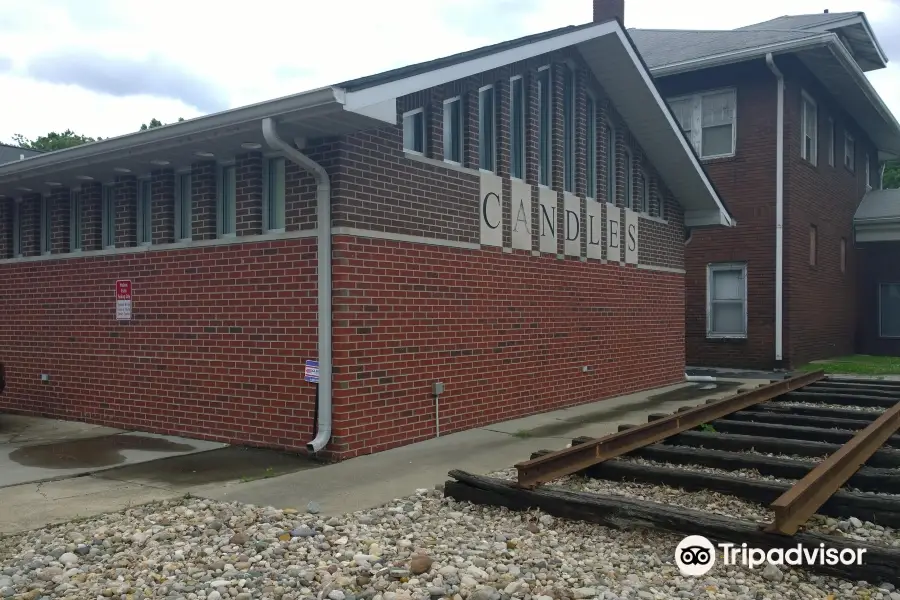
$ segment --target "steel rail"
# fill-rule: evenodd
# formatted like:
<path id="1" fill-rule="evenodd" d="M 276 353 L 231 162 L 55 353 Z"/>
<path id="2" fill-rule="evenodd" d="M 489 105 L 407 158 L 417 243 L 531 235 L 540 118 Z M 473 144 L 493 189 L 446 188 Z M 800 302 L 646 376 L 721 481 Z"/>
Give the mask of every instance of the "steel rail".
<path id="1" fill-rule="evenodd" d="M 817 371 L 777 382 L 678 413 L 579 445 L 516 464 L 519 487 L 530 488 L 572 474 L 609 459 L 614 458 L 732 413 L 769 400 L 780 395 L 808 385 L 823 378 L 825 372 Z"/>
<path id="2" fill-rule="evenodd" d="M 774 521 L 765 527 L 766 532 L 792 535 L 837 491 L 855 474 L 858 470 L 900 427 L 900 401 L 894 406 L 888 409 L 875 420 L 824 460 L 770 505 L 775 515 Z"/>

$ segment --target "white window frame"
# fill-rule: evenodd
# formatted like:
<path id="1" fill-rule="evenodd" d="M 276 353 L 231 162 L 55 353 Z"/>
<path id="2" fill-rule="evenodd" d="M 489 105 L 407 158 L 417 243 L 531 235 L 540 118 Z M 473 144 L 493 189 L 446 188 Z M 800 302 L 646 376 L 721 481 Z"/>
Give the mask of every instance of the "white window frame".
<path id="1" fill-rule="evenodd" d="M 12 205 L 12 258 L 20 258 L 23 256 L 22 247 L 22 221 L 21 214 L 22 198 L 14 198 Z"/>
<path id="2" fill-rule="evenodd" d="M 597 105 L 595 96 L 589 92 L 586 95 L 586 146 L 585 150 L 586 166 L 586 197 L 596 199 L 598 194 L 597 159 L 597 125 L 598 121 L 597 116 Z"/>
<path id="3" fill-rule="evenodd" d="M 236 166 L 232 163 L 224 163 L 217 166 L 217 208 L 216 212 L 217 220 L 217 235 L 221 238 L 236 237 Z"/>
<path id="4" fill-rule="evenodd" d="M 844 167 L 853 172 L 855 172 L 855 140 L 852 134 L 846 131 L 844 133 Z"/>
<path id="5" fill-rule="evenodd" d="M 641 212 L 648 215 L 651 215 L 651 181 L 648 170 L 646 168 L 642 168 L 641 173 L 641 204 L 642 202 Z"/>
<path id="6" fill-rule="evenodd" d="M 496 120 L 497 104 L 496 92 L 494 86 L 490 85 L 482 86 L 478 91 L 478 122 L 479 144 L 479 171 L 490 172 L 495 173 L 497 168 Z M 490 92 L 491 101 L 490 120 L 490 136 L 485 136 L 484 126 L 485 126 L 484 104 L 483 100 L 486 92 Z M 489 157 L 490 162 L 486 163 L 486 157 Z"/>
<path id="7" fill-rule="evenodd" d="M 879 282 L 877 291 L 878 301 L 878 335 L 880 339 L 900 339 L 900 335 L 892 336 L 884 335 L 883 328 L 883 316 L 882 293 L 882 288 L 886 286 L 900 286 L 900 282 Z"/>
<path id="8" fill-rule="evenodd" d="M 865 152 L 864 156 L 865 162 L 865 187 L 866 191 L 871 191 L 873 188 L 871 181 L 870 158 L 869 154 Z"/>
<path id="9" fill-rule="evenodd" d="M 630 148 L 626 148 L 624 153 L 625 159 L 625 163 L 624 167 L 625 175 L 624 207 L 633 210 L 634 206 L 635 177 L 634 170 L 634 156 Z"/>
<path id="10" fill-rule="evenodd" d="M 420 107 L 404 113 L 402 122 L 403 150 L 409 153 L 419 155 L 424 155 L 426 147 L 426 125 L 424 108 Z M 421 137 L 418 141 L 421 145 L 421 150 L 417 150 L 407 144 L 415 144 L 415 118 L 420 115 L 421 123 L 422 123 Z"/>
<path id="11" fill-rule="evenodd" d="M 509 118 L 510 122 L 509 133 L 510 161 L 509 170 L 511 179 L 524 180 L 526 176 L 526 146 L 525 142 L 526 126 L 527 91 L 524 84 L 524 78 L 520 75 L 510 77 L 509 88 Z M 521 116 L 517 124 L 514 117 L 516 107 L 515 96 L 516 86 L 521 86 L 521 105 L 520 110 Z M 521 170 L 517 175 L 515 168 L 517 157 L 520 162 Z"/>
<path id="12" fill-rule="evenodd" d="M 563 130 L 563 157 L 564 191 L 575 193 L 577 182 L 576 145 L 577 141 L 576 135 L 577 92 L 576 73 L 574 68 L 567 64 L 562 66 L 563 104 L 562 108 Z"/>
<path id="13" fill-rule="evenodd" d="M 615 205 L 617 197 L 617 136 L 615 128 L 610 120 L 605 120 L 605 150 L 606 156 L 605 171 L 605 175 L 607 182 L 607 196 L 606 201 L 611 204 Z"/>
<path id="14" fill-rule="evenodd" d="M 115 248 L 116 238 L 116 188 L 114 183 L 103 184 L 101 188 L 101 247 L 105 249 Z"/>
<path id="15" fill-rule="evenodd" d="M 707 322 L 707 339 L 746 339 L 748 335 L 748 316 L 747 263 L 709 263 L 707 267 L 707 295 L 706 300 Z M 718 272 L 736 271 L 740 271 L 743 284 L 743 333 L 717 333 L 713 331 L 713 284 L 714 274 Z M 718 301 L 716 302 L 735 303 L 738 301 Z"/>
<path id="16" fill-rule="evenodd" d="M 835 149 L 836 145 L 835 128 L 835 123 L 833 118 L 829 117 L 828 119 L 829 135 L 828 141 L 829 145 L 828 158 L 828 162 L 829 166 L 834 167 L 835 165 L 835 157 L 836 153 Z"/>
<path id="17" fill-rule="evenodd" d="M 40 197 L 40 248 L 41 254 L 46 255 L 51 254 L 52 248 L 52 206 L 49 195 L 45 194 Z"/>
<path id="18" fill-rule="evenodd" d="M 263 225 L 262 229 L 264 233 L 281 233 L 285 231 L 286 217 L 285 203 L 286 191 L 286 159 L 281 156 L 263 158 L 263 204 L 262 209 Z"/>
<path id="19" fill-rule="evenodd" d="M 443 101 L 443 160 L 448 163 L 458 165 L 462 165 L 464 158 L 464 115 L 462 107 L 462 100 L 461 96 L 456 96 Z M 450 116 L 454 103 L 459 111 L 458 126 L 454 132 L 452 129 L 452 120 Z M 451 153 L 453 136 L 457 139 L 459 152 L 458 161 L 448 157 Z"/>
<path id="20" fill-rule="evenodd" d="M 138 246 L 146 246 L 152 244 L 152 180 L 148 178 L 137 179 L 136 223 L 136 241 Z"/>
<path id="21" fill-rule="evenodd" d="M 174 238 L 176 242 L 181 241 L 191 241 L 193 236 L 192 226 L 193 218 L 192 175 L 190 171 L 183 171 L 175 174 L 175 196 L 174 217 L 175 233 Z"/>
<path id="22" fill-rule="evenodd" d="M 82 199 L 80 190 L 72 190 L 70 192 L 69 239 L 69 252 L 80 252 L 83 248 L 83 222 Z"/>
<path id="23" fill-rule="evenodd" d="M 801 89 L 801 158 L 810 162 L 813 166 L 817 166 L 818 144 L 818 113 L 817 104 L 810 94 Z M 811 107 L 814 114 L 814 123 L 812 132 L 807 130 L 808 113 Z M 810 155 L 807 156 L 806 142 L 807 136 L 810 140 Z"/>
<path id="24" fill-rule="evenodd" d="M 552 89 L 552 75 L 548 64 L 539 68 L 537 72 L 538 128 L 538 180 L 541 187 L 551 187 L 553 178 L 552 163 L 553 96 Z M 547 102 L 542 101 L 546 86 Z M 545 86 L 542 80 L 544 76 L 548 80 Z"/>
<path id="25" fill-rule="evenodd" d="M 737 109 L 737 91 L 733 86 L 719 89 L 707 90 L 693 94 L 678 96 L 666 100 L 668 104 L 684 101 L 690 101 L 692 110 L 691 136 L 690 140 L 696 150 L 698 155 L 702 160 L 733 157 L 736 155 Z M 702 148 L 702 97 L 721 94 L 729 91 L 734 99 L 734 106 L 732 124 L 732 137 L 731 152 L 712 155 L 704 155 Z"/>

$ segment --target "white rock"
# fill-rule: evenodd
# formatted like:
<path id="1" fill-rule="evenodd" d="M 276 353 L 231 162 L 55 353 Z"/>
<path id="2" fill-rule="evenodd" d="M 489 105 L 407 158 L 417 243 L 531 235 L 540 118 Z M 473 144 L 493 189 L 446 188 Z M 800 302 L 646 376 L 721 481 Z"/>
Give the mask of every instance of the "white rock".
<path id="1" fill-rule="evenodd" d="M 481 581 L 486 581 L 489 577 L 487 572 L 473 565 L 471 565 L 466 569 L 466 573 L 475 579 Z"/>
<path id="2" fill-rule="evenodd" d="M 592 598 L 596 597 L 598 595 L 596 587 L 581 587 L 573 590 L 574 596 L 577 600 Z"/>
<path id="3" fill-rule="evenodd" d="M 59 562 L 64 565 L 68 566 L 78 564 L 79 560 L 78 556 L 70 552 L 66 552 L 59 557 Z"/>

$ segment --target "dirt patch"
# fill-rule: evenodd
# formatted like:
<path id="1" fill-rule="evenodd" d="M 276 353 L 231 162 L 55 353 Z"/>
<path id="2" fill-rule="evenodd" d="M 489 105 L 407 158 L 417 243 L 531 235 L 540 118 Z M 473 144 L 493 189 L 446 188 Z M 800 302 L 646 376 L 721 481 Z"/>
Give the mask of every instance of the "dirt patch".
<path id="1" fill-rule="evenodd" d="M 123 463 L 126 459 L 122 452 L 129 450 L 181 453 L 195 450 L 194 446 L 156 437 L 130 434 L 108 436 L 20 447 L 9 454 L 9 459 L 23 466 L 51 469 L 83 469 L 107 467 Z"/>

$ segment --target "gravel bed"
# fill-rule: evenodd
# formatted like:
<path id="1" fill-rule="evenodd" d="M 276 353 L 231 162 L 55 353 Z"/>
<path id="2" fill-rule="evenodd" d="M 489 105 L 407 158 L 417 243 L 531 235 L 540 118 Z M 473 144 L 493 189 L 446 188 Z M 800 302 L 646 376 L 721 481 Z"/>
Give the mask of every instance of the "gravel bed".
<path id="1" fill-rule="evenodd" d="M 816 408 L 823 408 L 843 410 L 849 410 L 861 412 L 881 413 L 884 412 L 884 408 L 876 407 L 823 403 L 792 402 L 778 402 L 778 406 L 793 407 Z"/>
<path id="2" fill-rule="evenodd" d="M 548 600 L 705 598 L 749 600 L 780 599 L 860 598 L 900 600 L 900 594 L 889 585 L 880 589 L 861 582 L 848 582 L 775 566 L 754 570 L 717 564 L 711 572 L 700 578 L 681 577 L 671 556 L 680 537 L 650 531 L 620 531 L 578 522 L 558 520 L 538 512 L 522 513 L 455 502 L 432 490 L 419 490 L 416 495 L 377 509 L 325 519 L 312 514 L 190 499 L 159 503 L 9 537 L 0 541 L 0 598 L 80 600 L 102 598 L 150 599 L 415 600 L 446 598 L 453 600 Z"/>
<path id="3" fill-rule="evenodd" d="M 650 467 L 667 468 L 673 468 L 713 475 L 730 476 L 776 483 L 793 483 L 795 480 L 760 474 L 757 470 L 749 469 L 727 470 L 692 464 L 674 464 L 649 460 L 637 457 L 622 457 L 617 460 Z"/>

